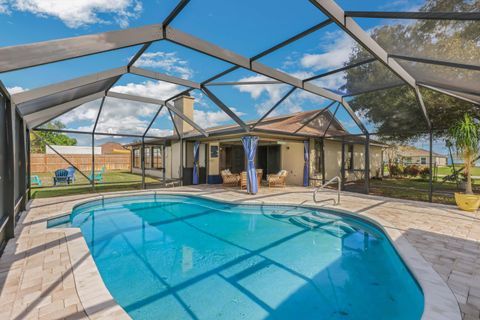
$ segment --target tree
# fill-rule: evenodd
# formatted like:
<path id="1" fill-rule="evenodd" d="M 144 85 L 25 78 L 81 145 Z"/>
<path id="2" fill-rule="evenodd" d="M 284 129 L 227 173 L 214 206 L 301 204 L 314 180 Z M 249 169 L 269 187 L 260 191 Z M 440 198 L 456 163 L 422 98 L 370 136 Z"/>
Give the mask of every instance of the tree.
<path id="1" fill-rule="evenodd" d="M 480 32 L 480 24 L 476 21 L 418 20 L 414 23 L 386 25 L 374 29 L 370 35 L 389 53 L 477 64 L 480 59 L 478 44 Z M 427 125 L 412 88 L 405 85 L 356 96 L 349 102 L 352 108 L 374 125 L 379 133 L 389 135 L 391 140 L 395 140 L 400 142 L 418 138 L 427 131 Z M 440 135 L 446 136 L 453 119 L 461 118 L 465 113 L 480 119 L 480 108 L 466 101 L 427 89 L 422 88 L 421 91 L 433 128 L 440 131 Z M 478 71 L 469 70 L 398 60 L 401 65 L 418 80 L 437 82 L 449 82 L 456 86 L 460 81 L 462 86 L 468 87 L 477 92 L 480 85 Z M 348 92 L 358 92 L 366 88 L 376 88 L 388 85 L 402 84 L 402 81 L 380 62 L 374 62 L 350 69 L 346 73 L 346 84 L 344 88 Z M 453 12 L 479 11 L 480 0 L 469 1 L 455 0 L 445 1 L 427 0 L 420 11 Z M 370 53 L 358 45 L 351 53 L 348 65 L 371 57 Z"/>
<path id="2" fill-rule="evenodd" d="M 32 133 L 30 136 L 31 144 L 31 153 L 44 153 L 46 148 L 45 141 L 49 144 L 55 145 L 59 145 L 72 146 L 77 144 L 77 140 L 59 132 L 49 131 L 35 131 L 36 135 Z M 60 130 L 65 128 L 65 124 L 57 120 L 56 121 L 50 122 L 44 126 L 45 129 L 56 130 Z"/>
<path id="3" fill-rule="evenodd" d="M 471 179 L 471 169 L 479 153 L 480 125 L 474 121 L 472 117 L 465 113 L 464 117 L 457 121 L 449 130 L 449 134 L 454 144 L 458 156 L 462 156 L 464 163 L 464 174 L 467 180 L 465 193 L 473 195 Z"/>

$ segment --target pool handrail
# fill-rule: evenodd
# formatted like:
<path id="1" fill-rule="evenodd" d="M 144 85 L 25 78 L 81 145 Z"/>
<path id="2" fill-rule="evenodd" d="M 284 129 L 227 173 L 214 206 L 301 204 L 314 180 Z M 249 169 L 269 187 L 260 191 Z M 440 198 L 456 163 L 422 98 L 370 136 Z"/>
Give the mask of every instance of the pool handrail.
<path id="1" fill-rule="evenodd" d="M 341 179 L 339 176 L 335 176 L 335 177 L 331 179 L 325 183 L 315 189 L 313 193 L 313 201 L 316 203 L 320 202 L 316 200 L 316 196 L 319 191 L 325 189 L 325 187 L 337 181 L 338 186 L 337 191 L 337 198 L 336 202 L 335 199 L 331 199 L 334 201 L 334 205 L 339 205 L 340 203 L 341 183 Z"/>

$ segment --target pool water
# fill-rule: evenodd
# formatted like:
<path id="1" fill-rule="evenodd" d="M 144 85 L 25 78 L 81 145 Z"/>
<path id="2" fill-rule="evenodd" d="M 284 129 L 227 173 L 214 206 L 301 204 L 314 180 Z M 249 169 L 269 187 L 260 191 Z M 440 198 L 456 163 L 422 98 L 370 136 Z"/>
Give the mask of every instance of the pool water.
<path id="1" fill-rule="evenodd" d="M 423 295 L 418 285 L 384 234 L 374 226 L 361 220 L 331 211 L 289 206 L 234 205 L 191 196 L 145 195 L 93 201 L 76 207 L 69 218 L 71 226 L 80 228 L 107 288 L 115 299 L 134 319 L 420 319 L 423 311 Z"/>

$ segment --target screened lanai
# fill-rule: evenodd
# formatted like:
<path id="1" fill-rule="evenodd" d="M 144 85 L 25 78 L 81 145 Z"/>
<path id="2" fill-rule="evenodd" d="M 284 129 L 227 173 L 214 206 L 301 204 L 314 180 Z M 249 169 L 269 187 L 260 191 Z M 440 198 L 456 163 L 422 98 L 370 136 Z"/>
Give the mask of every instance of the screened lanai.
<path id="1" fill-rule="evenodd" d="M 141 188 L 147 187 L 145 162 L 154 161 L 151 153 L 158 152 L 158 157 L 165 157 L 165 147 L 176 140 L 182 147 L 170 150 L 181 158 L 177 165 L 181 176 L 188 157 L 188 142 L 208 137 L 220 126 L 233 126 L 245 136 L 254 136 L 258 133 L 276 135 L 280 132 L 261 126 L 273 118 L 311 110 L 314 114 L 286 133 L 295 139 L 317 141 L 331 140 L 342 144 L 341 175 L 346 175 L 345 158 L 350 145 L 360 145 L 363 150 L 359 166 L 361 182 L 343 184 L 344 189 L 369 193 L 384 186 L 380 178 L 393 173 L 385 173 L 383 164 L 389 161 L 387 151 L 382 160 L 381 172 L 372 173 L 369 153 L 371 140 L 384 145 L 407 145 L 427 152 L 419 160 L 428 170 L 422 183 L 409 189 L 420 191 L 427 201 L 449 196 L 443 184 L 435 184 L 437 169 L 434 157 L 443 148 L 445 132 L 450 121 L 466 112 L 478 116 L 480 101 L 480 4 L 476 1 L 428 1 L 401 11 L 388 10 L 385 1 L 375 1 L 370 11 L 364 11 L 360 2 L 320 0 L 285 1 L 239 2 L 234 13 L 222 0 L 172 2 L 161 8 L 158 20 L 149 24 L 114 30 L 110 25 L 105 32 L 39 40 L 34 43 L 7 44 L 0 48 L 0 77 L 2 138 L 2 199 L 6 236 L 11 238 L 16 214 L 24 209 L 32 190 L 31 153 L 32 139 L 43 142 L 69 165 L 74 166 L 85 185 L 96 188 L 99 157 L 94 149 L 104 143 L 117 142 L 124 146 L 141 145 L 140 154 L 131 154 L 132 162 L 139 161 Z M 46 133 L 60 133 L 90 150 L 81 169 L 67 155 L 47 141 Z M 306 133 L 305 127 L 323 114 L 327 114 L 345 129 L 341 135 L 325 134 L 316 137 Z M 174 102 L 183 95 L 195 98 L 194 114 L 187 114 Z M 22 90 L 15 90 L 26 77 L 35 79 L 35 86 Z M 178 130 L 179 121 L 192 127 L 190 132 Z M 394 184 L 387 196 L 402 189 Z M 165 171 L 164 159 L 159 168 Z M 153 182 L 166 183 L 164 178 Z"/>

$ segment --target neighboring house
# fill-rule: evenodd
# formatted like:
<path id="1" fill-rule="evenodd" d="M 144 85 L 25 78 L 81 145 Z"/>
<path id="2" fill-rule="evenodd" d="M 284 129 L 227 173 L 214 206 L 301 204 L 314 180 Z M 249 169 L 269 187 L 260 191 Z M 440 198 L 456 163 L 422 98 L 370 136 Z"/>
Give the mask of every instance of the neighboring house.
<path id="1" fill-rule="evenodd" d="M 45 149 L 45 153 L 48 154 L 56 154 L 55 150 L 56 151 L 61 154 L 64 155 L 70 155 L 74 154 L 77 155 L 86 154 L 91 155 L 92 153 L 92 147 L 90 146 L 73 146 L 55 145 L 51 145 L 51 148 L 47 145 Z M 94 150 L 94 154 L 98 155 L 102 154 L 102 148 L 100 147 L 94 147 L 93 150 Z M 53 148 L 54 150 L 51 149 Z"/>
<path id="2" fill-rule="evenodd" d="M 312 184 L 321 182 L 323 173 L 326 180 L 341 175 L 342 151 L 342 136 L 348 135 L 348 131 L 327 111 L 316 117 L 318 110 L 267 118 L 249 134 L 259 136 L 255 167 L 263 169 L 264 179 L 267 173 L 276 173 L 283 168 L 288 171 L 287 183 L 293 185 L 302 185 L 304 162 L 304 141 L 309 141 L 310 155 L 310 176 Z M 145 171 L 146 175 L 177 179 L 183 177 L 183 184 L 190 184 L 193 169 L 193 149 L 195 141 L 200 141 L 199 155 L 200 183 L 221 183 L 220 171 L 227 168 L 235 174 L 245 170 L 246 164 L 244 152 L 241 142 L 241 137 L 247 134 L 241 127 L 235 124 L 210 128 L 206 130 L 210 136 L 206 137 L 201 135 L 188 124 L 174 115 L 174 120 L 178 131 L 184 134 L 181 143 L 176 135 L 156 140 L 151 140 L 145 144 Z M 365 138 L 357 136 L 350 136 L 345 139 L 344 148 L 345 169 L 344 176 L 346 181 L 364 179 L 365 151 Z M 370 177 L 380 176 L 383 159 L 383 144 L 370 140 Z M 194 98 L 187 96 L 181 96 L 174 101 L 175 107 L 193 120 Z M 129 145 L 132 150 L 132 172 L 141 173 L 141 143 L 134 143 Z M 291 133 L 313 118 L 316 118 L 297 133 Z M 183 158 L 183 173 L 180 168 L 181 158 Z M 248 121 L 247 125 L 252 125 L 257 121 Z"/>
<path id="3" fill-rule="evenodd" d="M 125 148 L 122 144 L 115 142 L 107 142 L 101 145 L 100 144 L 101 150 L 101 154 L 107 155 L 110 154 L 126 154 L 130 153 L 130 150 Z"/>
<path id="4" fill-rule="evenodd" d="M 416 148 L 412 146 L 400 146 L 398 149 L 398 153 L 401 163 L 405 165 L 420 165 L 428 166 L 430 162 L 430 152 L 427 150 Z M 448 156 L 444 155 L 433 152 L 432 155 L 433 164 L 437 166 L 447 166 L 448 160 Z"/>

